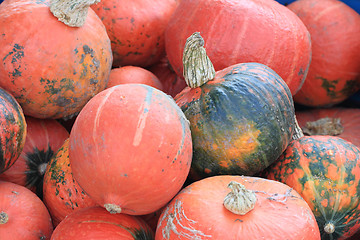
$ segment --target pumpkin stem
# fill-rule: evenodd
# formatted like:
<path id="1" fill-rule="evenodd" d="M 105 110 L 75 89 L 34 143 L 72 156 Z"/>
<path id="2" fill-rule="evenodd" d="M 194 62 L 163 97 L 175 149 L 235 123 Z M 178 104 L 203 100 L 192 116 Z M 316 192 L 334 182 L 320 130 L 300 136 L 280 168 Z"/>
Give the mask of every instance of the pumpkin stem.
<path id="1" fill-rule="evenodd" d="M 0 212 L 0 226 L 2 224 L 6 224 L 7 223 L 9 218 L 7 214 L 4 212 Z"/>
<path id="2" fill-rule="evenodd" d="M 188 86 L 192 88 L 198 87 L 202 85 L 208 81 L 213 79 L 215 76 L 215 70 L 213 65 L 206 53 L 204 46 L 204 41 L 199 32 L 194 32 L 187 40 L 184 48 L 183 57 L 183 75 Z"/>
<path id="3" fill-rule="evenodd" d="M 328 234 L 331 234 L 335 232 L 335 228 L 334 224 L 330 222 L 331 223 L 327 223 L 324 227 L 324 231 Z"/>
<path id="4" fill-rule="evenodd" d="M 93 4 L 100 2 L 100 0 L 51 0 L 50 5 L 50 10 L 54 16 L 58 18 L 58 20 L 64 23 L 69 26 L 74 27 L 80 27 L 84 25 L 88 11 L 89 7 Z"/>
<path id="5" fill-rule="evenodd" d="M 296 115 L 294 118 L 295 122 L 294 135 L 293 133 L 292 139 L 295 140 L 299 139 L 304 136 L 304 134 L 298 123 L 297 118 L 296 120 Z"/>
<path id="6" fill-rule="evenodd" d="M 108 212 L 110 212 L 112 214 L 121 213 L 122 210 L 120 206 L 113 204 L 104 204 L 104 206 Z"/>
<path id="7" fill-rule="evenodd" d="M 231 181 L 228 185 L 228 186 L 231 190 L 232 191 L 228 193 L 224 199 L 224 203 L 225 208 L 235 214 L 242 215 L 244 215 L 253 209 L 257 200 L 254 192 L 246 189 L 245 186 L 237 182 L 233 181 Z"/>
<path id="8" fill-rule="evenodd" d="M 326 135 L 335 136 L 340 134 L 344 131 L 344 127 L 341 123 L 341 119 L 339 118 L 333 118 L 325 117 L 311 122 L 311 121 L 306 123 L 306 126 L 302 128 L 303 131 L 305 135 Z"/>

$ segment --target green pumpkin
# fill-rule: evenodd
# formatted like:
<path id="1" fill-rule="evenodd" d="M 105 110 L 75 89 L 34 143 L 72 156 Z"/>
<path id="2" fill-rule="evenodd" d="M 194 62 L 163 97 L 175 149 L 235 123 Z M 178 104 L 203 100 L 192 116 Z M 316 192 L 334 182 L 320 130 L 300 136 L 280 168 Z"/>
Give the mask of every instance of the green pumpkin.
<path id="1" fill-rule="evenodd" d="M 278 74 L 268 67 L 259 63 L 243 63 L 230 66 L 215 73 L 203 47 L 203 41 L 198 33 L 194 33 L 188 40 L 184 50 L 184 76 L 188 86 L 174 98 L 190 122 L 193 144 L 193 157 L 191 171 L 191 177 L 197 179 L 209 176 L 229 174 L 248 175 L 254 175 L 267 167 L 277 159 L 289 144 L 297 127 L 294 110 L 294 106 L 291 93 L 287 85 Z"/>

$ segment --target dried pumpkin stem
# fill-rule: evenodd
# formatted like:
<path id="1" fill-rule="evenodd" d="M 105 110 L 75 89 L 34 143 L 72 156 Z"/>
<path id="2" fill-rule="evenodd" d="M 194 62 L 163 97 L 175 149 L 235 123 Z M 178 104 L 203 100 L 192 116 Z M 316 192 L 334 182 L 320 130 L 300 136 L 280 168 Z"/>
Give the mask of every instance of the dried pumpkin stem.
<path id="1" fill-rule="evenodd" d="M 88 12 L 89 7 L 93 4 L 100 2 L 100 0 L 51 0 L 50 5 L 50 10 L 54 16 L 58 18 L 58 20 L 64 23 L 69 26 L 74 27 L 80 27 L 84 25 Z"/>
<path id="2" fill-rule="evenodd" d="M 336 136 L 341 134 L 344 130 L 344 128 L 341 122 L 341 118 L 334 118 L 324 117 L 326 118 L 322 118 L 315 121 L 310 121 L 305 124 L 307 125 L 302 128 L 302 129 L 305 135 L 325 135 Z"/>
<path id="3" fill-rule="evenodd" d="M 113 204 L 104 204 L 104 206 L 108 212 L 110 212 L 112 214 L 121 213 L 122 210 L 120 206 Z"/>
<path id="4" fill-rule="evenodd" d="M 242 215 L 244 215 L 253 209 L 255 205 L 257 199 L 255 193 L 252 191 L 246 189 L 245 186 L 237 182 L 233 181 L 231 181 L 228 185 L 228 188 L 232 189 L 231 190 L 226 196 L 223 203 L 226 209 L 230 211 L 235 214 Z"/>
<path id="5" fill-rule="evenodd" d="M 296 118 L 296 115 L 294 118 L 295 124 L 294 133 L 292 137 L 293 140 L 295 140 L 299 139 L 304 136 L 302 129 L 300 127 Z"/>
<path id="6" fill-rule="evenodd" d="M 184 48 L 183 57 L 183 74 L 186 82 L 189 87 L 194 88 L 198 87 L 202 85 L 208 81 L 213 79 L 215 76 L 215 70 L 213 65 L 206 53 L 204 46 L 204 41 L 199 32 L 194 32 L 187 40 Z"/>
<path id="7" fill-rule="evenodd" d="M 333 223 L 328 223 L 324 226 L 324 230 L 327 234 L 331 234 L 335 232 L 335 227 Z"/>
<path id="8" fill-rule="evenodd" d="M 8 216 L 9 215 L 4 212 L 0 212 L 0 226 L 2 224 L 6 224 L 7 223 L 9 218 Z"/>

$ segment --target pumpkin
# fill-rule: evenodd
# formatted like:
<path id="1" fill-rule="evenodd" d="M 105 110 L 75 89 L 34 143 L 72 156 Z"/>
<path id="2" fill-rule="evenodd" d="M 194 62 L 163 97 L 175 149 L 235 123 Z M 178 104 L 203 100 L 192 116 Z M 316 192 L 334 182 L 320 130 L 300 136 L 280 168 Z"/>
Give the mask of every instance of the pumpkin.
<path id="1" fill-rule="evenodd" d="M 91 7 L 104 23 L 111 41 L 111 46 L 113 53 L 113 67 L 132 65 L 144 67 L 157 63 L 165 54 L 165 39 L 164 32 L 170 17 L 178 5 L 178 0 L 156 0 L 152 1 L 144 0 L 135 0 L 131 1 L 123 0 L 104 0 Z"/>
<path id="2" fill-rule="evenodd" d="M 144 215 L 155 211 L 163 206 L 180 190 L 186 179 L 190 169 L 192 154 L 192 143 L 189 123 L 184 114 L 171 97 L 158 89 L 142 84 L 122 84 L 107 89 L 98 94 L 87 103 L 76 119 L 70 135 L 69 150 L 69 156 L 74 178 L 89 196 L 97 203 L 114 213 L 124 213 L 134 215 Z"/>
<path id="3" fill-rule="evenodd" d="M 9 0 L 0 5 L 0 86 L 11 93 L 21 105 L 25 114 L 37 118 L 69 118 L 80 111 L 88 100 L 106 87 L 112 64 L 112 55 L 110 42 L 103 24 L 93 10 L 89 9 L 89 1 L 71 0 L 64 1 L 60 0 L 45 0 L 41 1 L 33 0 Z M 62 21 L 70 20 L 67 25 L 60 21 L 53 14 L 59 15 Z"/>
<path id="4" fill-rule="evenodd" d="M 98 206 L 99 207 L 90 207 L 83 209 L 81 209 L 71 214 L 58 225 L 51 236 L 51 240 L 71 240 L 76 239 L 80 240 L 93 239 L 100 239 L 98 240 L 106 239 L 139 240 L 150 240 L 154 239 L 154 234 L 145 222 L 137 217 L 124 214 L 111 214 L 103 208 Z"/>
<path id="5" fill-rule="evenodd" d="M 294 97 L 294 102 L 307 106 L 317 107 L 332 106 L 341 102 L 348 98 L 360 89 L 360 15 L 353 9 L 341 1 L 335 0 L 299 0 L 288 5 L 288 8 L 298 15 L 310 32 L 312 43 L 312 59 L 306 79 L 301 89 Z"/>
<path id="6" fill-rule="evenodd" d="M 21 107 L 13 96 L 4 89 L 0 88 L 0 124 L 1 128 L 0 135 L 0 174 L 8 169 L 13 165 L 20 155 L 24 147 L 27 133 L 27 126 L 25 118 L 23 111 Z"/>
<path id="7" fill-rule="evenodd" d="M 53 119 L 38 119 L 26 116 L 27 129 L 27 133 L 24 147 L 19 157 L 16 161 L 10 168 L 0 175 L 1 180 L 13 182 L 26 187 L 33 191 L 42 199 L 43 187 L 43 177 L 49 160 L 58 149 L 69 136 L 67 131 L 60 123 Z"/>
<path id="8" fill-rule="evenodd" d="M 124 67 L 114 68 L 111 70 L 109 79 L 107 87 L 108 88 L 118 85 L 118 84 L 135 83 L 145 84 L 151 86 L 160 90 L 164 90 L 162 84 L 158 78 L 150 71 L 144 68 L 136 66 L 122 66 Z"/>
<path id="9" fill-rule="evenodd" d="M 23 186 L 13 183 L 4 181 L 0 181 L 0 233 L 1 239 L 24 239 L 29 240 L 50 239 L 53 229 L 50 216 L 46 207 L 37 195 Z"/>
<path id="10" fill-rule="evenodd" d="M 175 73 L 168 61 L 167 57 L 163 57 L 157 64 L 155 64 L 148 68 L 151 72 L 155 74 L 162 84 L 163 87 L 163 91 L 173 97 L 175 97 L 180 91 L 184 89 L 187 85 L 183 77 L 181 77 Z"/>
<path id="11" fill-rule="evenodd" d="M 88 207 L 97 205 L 81 188 L 73 177 L 69 157 L 69 139 L 66 139 L 63 144 L 58 150 L 49 162 L 44 175 L 43 194 L 43 200 L 50 213 L 54 227 L 55 227 L 68 215 L 77 210 Z"/>
<path id="12" fill-rule="evenodd" d="M 229 66 L 240 63 L 257 62 L 268 66 L 281 76 L 288 85 L 293 96 L 299 90 L 305 80 L 311 57 L 311 42 L 309 33 L 299 18 L 291 11 L 284 6 L 274 1 L 244 0 L 228 0 L 224 1 L 212 0 L 182 0 L 171 17 L 165 32 L 165 47 L 167 56 L 172 67 L 178 75 L 182 76 L 183 65 L 182 61 L 183 49 L 187 38 L 194 32 L 200 32 L 206 43 L 207 52 L 217 72 Z"/>
<path id="13" fill-rule="evenodd" d="M 225 239 L 229 240 L 244 239 L 264 239 L 281 240 L 286 239 L 299 240 L 311 240 L 320 239 L 320 233 L 314 216 L 309 207 L 299 194 L 288 186 L 279 182 L 256 177 L 221 175 L 206 178 L 195 182 L 183 189 L 166 207 L 160 217 L 155 236 L 155 240 L 186 239 Z"/>
<path id="14" fill-rule="evenodd" d="M 360 149 L 353 144 L 343 139 L 333 136 L 326 136 L 315 135 L 311 136 L 305 136 L 299 139 L 292 141 L 286 150 L 277 161 L 266 170 L 263 175 L 264 177 L 282 182 L 293 188 L 301 195 L 311 208 L 316 218 L 320 231 L 323 240 L 330 239 L 346 239 L 354 234 L 360 228 L 360 206 L 359 202 L 360 190 Z"/>
<path id="15" fill-rule="evenodd" d="M 296 111 L 296 115 L 298 123 L 305 135 L 327 135 L 336 136 L 344 139 L 350 142 L 359 147 L 360 147 L 360 109 L 356 108 L 347 108 L 339 106 L 340 107 L 324 108 L 317 108 L 307 109 Z"/>
<path id="16" fill-rule="evenodd" d="M 204 177 L 222 174 L 253 175 L 267 167 L 278 158 L 285 149 L 295 134 L 296 122 L 292 97 L 288 87 L 281 77 L 268 67 L 259 63 L 246 63 L 236 64 L 219 71 L 215 72 L 203 46 L 203 38 L 196 32 L 189 37 L 184 50 L 184 76 L 189 86 L 184 89 L 175 97 L 176 103 L 180 106 L 186 117 L 190 121 L 190 125 L 193 144 L 193 157 L 190 177 L 198 180 Z"/>

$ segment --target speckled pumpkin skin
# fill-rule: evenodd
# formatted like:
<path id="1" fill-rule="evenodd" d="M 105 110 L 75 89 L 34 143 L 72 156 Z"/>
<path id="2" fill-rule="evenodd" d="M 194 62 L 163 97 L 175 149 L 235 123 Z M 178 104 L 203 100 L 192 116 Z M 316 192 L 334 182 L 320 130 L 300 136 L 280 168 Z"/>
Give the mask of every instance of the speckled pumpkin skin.
<path id="1" fill-rule="evenodd" d="M 25 118 L 22 109 L 18 103 L 13 96 L 6 91 L 0 87 L 0 173 L 4 172 L 11 167 L 20 155 L 24 147 L 27 133 L 27 126 Z"/>
<path id="2" fill-rule="evenodd" d="M 0 6 L 0 86 L 7 90 L 15 97 L 22 107 L 26 115 L 38 118 L 61 118 L 70 116 L 78 113 L 88 100 L 106 87 L 112 63 L 111 45 L 104 26 L 93 10 L 89 9 L 85 24 L 81 27 L 70 27 L 61 22 L 49 12 L 49 0 L 15 0 L 13 1 L 4 1 Z"/>
<path id="3" fill-rule="evenodd" d="M 264 177 L 282 182 L 295 189 L 307 202 L 314 213 L 318 223 L 323 240 L 328 239 L 346 239 L 355 233 L 360 228 L 360 206 L 359 202 L 360 190 L 360 150 L 353 144 L 338 137 L 328 136 L 317 136 L 306 136 L 291 142 L 289 146 L 277 161 L 264 172 Z M 331 222 L 335 224 L 335 232 L 331 235 L 324 233 L 324 226 L 327 222 Z"/>
<path id="4" fill-rule="evenodd" d="M 294 130 L 294 107 L 290 91 L 285 82 L 272 70 L 263 64 L 255 63 L 245 63 L 234 65 L 217 72 L 215 78 L 198 88 L 186 88 L 175 97 L 176 102 L 181 108 L 190 122 L 193 144 L 193 158 L 191 172 L 193 179 L 222 174 L 252 175 L 266 168 L 277 159 L 289 143 Z"/>
<path id="5" fill-rule="evenodd" d="M 79 209 L 98 205 L 86 194 L 73 177 L 69 157 L 69 140 L 67 139 L 51 159 L 44 174 L 43 195 L 43 200 L 50 213 L 54 227 L 56 226 L 68 215 Z"/>

